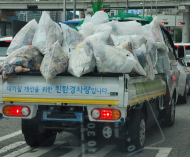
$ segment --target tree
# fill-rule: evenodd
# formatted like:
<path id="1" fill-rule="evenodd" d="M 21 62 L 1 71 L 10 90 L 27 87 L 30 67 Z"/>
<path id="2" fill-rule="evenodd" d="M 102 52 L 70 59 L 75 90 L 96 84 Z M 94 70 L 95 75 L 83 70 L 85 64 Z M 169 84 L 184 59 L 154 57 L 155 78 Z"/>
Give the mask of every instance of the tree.
<path id="1" fill-rule="evenodd" d="M 95 2 L 91 1 L 92 6 L 93 10 L 94 13 L 101 10 L 102 9 L 103 1 L 104 0 L 95 0 Z"/>

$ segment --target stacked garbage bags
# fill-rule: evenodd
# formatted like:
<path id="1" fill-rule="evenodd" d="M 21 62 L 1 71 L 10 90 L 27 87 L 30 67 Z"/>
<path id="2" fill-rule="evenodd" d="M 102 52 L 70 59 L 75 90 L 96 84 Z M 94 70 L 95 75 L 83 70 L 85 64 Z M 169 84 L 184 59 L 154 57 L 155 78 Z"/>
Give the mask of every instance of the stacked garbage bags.
<path id="1" fill-rule="evenodd" d="M 34 20 L 30 21 L 16 34 L 7 51 L 7 56 L 1 69 L 4 80 L 17 74 L 16 73 L 40 70 L 46 81 L 50 81 L 52 79 L 58 74 L 68 72 L 74 76 L 79 77 L 87 73 L 93 72 L 106 73 L 137 73 L 146 76 L 152 80 L 155 78 L 155 74 L 160 73 L 170 74 L 170 60 L 168 56 L 168 48 L 164 41 L 161 30 L 156 17 L 153 20 L 150 24 L 143 26 L 139 23 L 135 21 L 122 22 L 114 21 L 110 22 L 107 14 L 101 11 L 96 13 L 91 17 L 86 17 L 82 25 L 78 27 L 79 32 L 62 23 L 58 24 L 54 22 L 46 12 L 43 12 L 39 24 Z"/>

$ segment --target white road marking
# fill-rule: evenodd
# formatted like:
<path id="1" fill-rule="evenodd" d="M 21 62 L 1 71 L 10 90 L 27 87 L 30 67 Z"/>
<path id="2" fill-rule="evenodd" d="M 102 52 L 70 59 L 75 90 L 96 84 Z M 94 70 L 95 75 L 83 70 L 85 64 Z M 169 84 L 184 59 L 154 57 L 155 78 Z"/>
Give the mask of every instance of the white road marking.
<path id="1" fill-rule="evenodd" d="M 155 147 L 146 147 L 143 149 L 148 149 L 159 150 L 159 151 L 156 155 L 155 157 L 168 157 L 168 156 L 170 153 L 172 149 L 173 148 L 169 148 Z"/>
<path id="2" fill-rule="evenodd" d="M 4 147 L 0 149 L 0 154 L 4 153 L 13 149 L 26 143 L 24 141 L 20 141 L 15 143 L 14 143 Z"/>
<path id="3" fill-rule="evenodd" d="M 93 157 L 91 156 L 96 157 L 102 157 L 106 155 L 107 154 L 113 150 L 111 149 L 113 149 L 117 146 L 115 145 L 108 145 L 106 146 L 94 154 L 86 154 L 85 157 Z"/>
<path id="4" fill-rule="evenodd" d="M 25 147 L 20 149 L 9 154 L 3 157 L 17 157 L 17 156 L 22 154 L 32 149 L 31 147 L 27 146 Z"/>
<path id="5" fill-rule="evenodd" d="M 68 153 L 63 155 L 63 156 L 60 156 L 60 157 L 73 157 L 76 156 L 77 153 L 79 155 L 82 153 L 82 146 L 81 147 L 75 147 L 74 150 Z M 85 149 L 87 149 L 86 145 L 84 147 L 85 147 Z M 62 147 L 62 148 L 66 148 L 66 147 Z M 73 147 L 70 147 L 70 148 L 73 148 Z M 68 148 L 68 147 L 67 147 Z"/>
<path id="6" fill-rule="evenodd" d="M 21 130 L 16 132 L 15 132 L 11 134 L 3 136 L 4 137 L 0 137 L 0 142 L 13 137 L 18 135 L 22 133 Z"/>
<path id="7" fill-rule="evenodd" d="M 53 146 L 49 147 L 40 147 L 32 150 L 32 152 L 27 153 L 23 154 L 20 156 L 18 157 L 37 157 L 41 156 L 41 155 L 46 153 L 63 144 L 67 142 L 55 142 Z"/>

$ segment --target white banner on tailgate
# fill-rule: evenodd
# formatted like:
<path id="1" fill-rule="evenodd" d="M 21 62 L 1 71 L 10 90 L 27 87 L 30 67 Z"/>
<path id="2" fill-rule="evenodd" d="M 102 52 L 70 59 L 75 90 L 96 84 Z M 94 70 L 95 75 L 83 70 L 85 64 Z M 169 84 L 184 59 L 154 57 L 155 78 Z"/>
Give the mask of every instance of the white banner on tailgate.
<path id="1" fill-rule="evenodd" d="M 56 84 L 38 83 L 19 83 L 13 82 L 15 83 L 5 82 L 3 86 L 3 94 L 16 94 L 23 95 L 21 94 L 36 95 L 54 95 L 58 96 L 65 95 L 82 95 L 105 96 L 110 96 L 110 91 L 108 86 L 100 85 L 83 85 L 75 83 L 69 84 L 70 83 L 60 84 Z"/>

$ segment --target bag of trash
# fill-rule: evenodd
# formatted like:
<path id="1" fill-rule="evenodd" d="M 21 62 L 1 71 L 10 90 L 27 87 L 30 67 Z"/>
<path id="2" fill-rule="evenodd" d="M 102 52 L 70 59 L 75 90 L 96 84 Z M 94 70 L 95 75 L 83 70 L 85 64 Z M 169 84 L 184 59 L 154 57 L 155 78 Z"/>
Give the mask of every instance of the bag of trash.
<path id="1" fill-rule="evenodd" d="M 7 77 L 16 75 L 17 73 L 30 71 L 39 70 L 43 57 L 39 51 L 31 45 L 27 46 L 24 46 L 18 49 L 13 52 L 6 58 L 2 67 L 1 71 L 5 72 L 4 73 Z"/>
<path id="2" fill-rule="evenodd" d="M 115 21 L 111 21 L 113 22 L 107 23 L 108 26 L 109 24 L 112 28 L 111 34 L 116 35 L 123 35 L 121 36 L 128 35 L 143 35 L 143 32 L 141 24 L 135 21 L 121 22 Z"/>
<path id="3" fill-rule="evenodd" d="M 34 35 L 33 42 L 32 40 L 32 45 L 38 49 L 41 53 L 45 55 L 49 50 L 53 43 L 54 44 L 57 40 L 61 45 L 63 40 L 62 35 L 62 31 L 59 25 L 57 24 L 53 21 L 52 20 L 48 14 L 44 11 L 40 19 L 38 26 Z"/>
<path id="4" fill-rule="evenodd" d="M 44 57 L 41 65 L 40 70 L 42 74 L 46 80 L 47 82 L 54 78 L 56 75 L 61 73 L 65 72 L 68 66 L 68 58 L 67 54 L 63 51 L 61 46 L 59 42 L 57 40 L 51 47 L 48 53 L 46 53 Z"/>
<path id="5" fill-rule="evenodd" d="M 75 50 L 72 50 L 71 56 L 69 60 L 69 63 L 68 72 L 77 77 L 79 77 L 87 73 L 93 72 L 95 68 L 95 59 L 92 51 L 86 43 L 83 42 L 79 44 Z"/>
<path id="6" fill-rule="evenodd" d="M 130 36 L 119 36 L 111 35 L 111 36 L 114 46 L 116 46 L 121 49 L 125 49 L 131 52 L 132 52 L 133 46 L 133 42 Z"/>
<path id="7" fill-rule="evenodd" d="M 82 42 L 84 38 L 82 34 L 73 29 L 66 25 L 61 23 L 61 25 L 60 23 L 63 33 L 63 43 L 62 47 L 64 52 L 68 53 L 70 52 L 77 47 L 78 44 Z"/>
<path id="8" fill-rule="evenodd" d="M 147 52 L 149 53 L 152 63 L 153 67 L 156 67 L 157 59 L 157 49 L 155 43 L 154 43 L 150 40 L 148 40 L 147 45 Z"/>
<path id="9" fill-rule="evenodd" d="M 80 29 L 79 32 L 80 33 L 82 34 L 84 38 L 85 38 L 93 34 L 94 33 L 93 26 L 94 28 L 94 24 L 90 22 L 85 22 L 87 23 L 83 23 L 79 29 Z"/>
<path id="10" fill-rule="evenodd" d="M 133 51 L 136 55 L 138 59 L 138 60 L 146 73 L 146 75 L 149 79 L 153 80 L 155 78 L 155 74 L 154 69 L 152 64 L 151 59 L 148 52 L 146 52 L 146 46 L 143 44 L 140 48 L 136 49 L 133 50 Z"/>
<path id="11" fill-rule="evenodd" d="M 119 73 L 130 73 L 137 62 L 133 55 L 128 51 L 124 49 L 120 50 L 117 49 L 111 46 L 96 42 L 94 42 L 92 43 L 93 47 L 93 50 L 96 61 L 96 65 L 98 70 L 98 72 Z"/>
<path id="12" fill-rule="evenodd" d="M 102 32 L 96 33 L 85 38 L 84 41 L 85 42 L 89 42 L 96 41 L 101 42 L 105 44 L 107 43 L 109 37 L 109 33 L 107 30 L 106 32 Z"/>
<path id="13" fill-rule="evenodd" d="M 108 23 L 98 24 L 100 25 L 94 25 L 93 28 L 93 33 L 106 32 L 106 31 L 111 32 L 112 31 L 112 27 L 110 22 L 106 22 Z"/>
<path id="14" fill-rule="evenodd" d="M 161 30 L 161 29 L 158 22 L 157 17 L 154 17 L 152 22 L 150 24 L 152 29 L 150 30 L 154 33 L 152 35 L 156 43 L 157 42 L 164 42 L 163 36 Z"/>
<path id="15" fill-rule="evenodd" d="M 165 44 L 164 42 L 155 42 L 155 45 L 157 49 L 164 51 L 168 51 L 168 49 Z"/>
<path id="16" fill-rule="evenodd" d="M 133 44 L 133 49 L 137 49 L 142 46 L 142 45 L 147 43 L 147 39 L 142 35 L 133 35 L 129 36 L 131 37 Z"/>
<path id="17" fill-rule="evenodd" d="M 158 57 L 156 67 L 156 71 L 157 69 L 158 73 L 164 73 L 168 75 L 171 75 L 170 64 L 169 56 L 168 55 L 166 51 L 158 49 L 157 51 L 158 51 L 157 55 Z"/>
<path id="18" fill-rule="evenodd" d="M 32 20 L 25 25 L 16 35 L 13 39 L 10 45 L 7 50 L 7 53 L 6 54 L 8 55 L 12 53 L 14 51 L 26 45 L 32 45 L 32 42 L 34 35 L 35 32 L 38 24 L 37 23 L 35 19 Z"/>
<path id="19" fill-rule="evenodd" d="M 83 24 L 87 23 L 85 22 L 90 22 L 94 24 L 95 25 L 101 24 L 109 21 L 109 18 L 107 13 L 101 11 L 97 11 L 92 17 L 88 16 L 85 17 Z"/>

